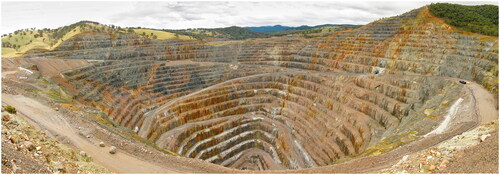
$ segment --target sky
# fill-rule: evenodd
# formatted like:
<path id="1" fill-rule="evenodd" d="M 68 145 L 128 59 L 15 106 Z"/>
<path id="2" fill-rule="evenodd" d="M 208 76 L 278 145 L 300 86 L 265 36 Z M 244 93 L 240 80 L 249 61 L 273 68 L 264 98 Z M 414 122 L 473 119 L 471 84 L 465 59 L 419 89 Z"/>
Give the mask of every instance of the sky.
<path id="1" fill-rule="evenodd" d="M 112 24 L 123 27 L 141 27 L 161 29 L 213 28 L 235 26 L 258 26 L 281 25 L 292 26 L 330 24 L 365 24 L 381 18 L 395 16 L 437 1 L 348 1 L 320 1 L 316 2 L 304 1 L 279 1 L 275 2 L 267 1 L 219 1 L 215 2 L 205 1 L 198 2 L 192 1 L 110 1 L 106 2 L 90 1 L 37 1 L 33 2 L 23 1 L 1 1 L 1 20 L 0 33 L 5 34 L 19 29 L 34 28 L 56 28 L 75 23 L 82 20 L 90 20 L 105 24 Z M 499 5 L 497 1 L 451 1 L 455 3 L 468 5 L 489 4 Z"/>

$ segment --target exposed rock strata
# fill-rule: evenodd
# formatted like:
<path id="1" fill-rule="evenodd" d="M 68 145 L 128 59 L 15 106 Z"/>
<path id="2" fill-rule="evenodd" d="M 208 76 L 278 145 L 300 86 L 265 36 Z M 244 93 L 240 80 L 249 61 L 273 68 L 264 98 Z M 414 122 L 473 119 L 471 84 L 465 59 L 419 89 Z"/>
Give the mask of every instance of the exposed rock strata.
<path id="1" fill-rule="evenodd" d="M 294 169 L 330 165 L 343 158 L 361 154 L 369 147 L 377 144 L 384 138 L 400 137 L 410 132 L 425 134 L 439 123 L 424 121 L 426 117 L 443 114 L 456 98 L 463 86 L 448 78 L 460 78 L 480 83 L 494 94 L 498 92 L 497 74 L 498 64 L 498 39 L 459 33 L 429 14 L 424 7 L 399 16 L 380 20 L 355 30 L 340 32 L 327 37 L 313 39 L 291 38 L 275 38 L 246 41 L 205 43 L 167 40 L 161 41 L 141 39 L 127 35 L 115 36 L 104 34 L 81 34 L 65 42 L 55 51 L 40 53 L 32 53 L 27 56 L 72 59 L 102 60 L 83 68 L 62 73 L 62 78 L 55 79 L 80 102 L 102 110 L 117 124 L 137 131 L 138 135 L 155 143 L 159 146 L 186 156 L 240 169 Z M 431 115 L 424 114 L 425 109 L 436 108 Z"/>

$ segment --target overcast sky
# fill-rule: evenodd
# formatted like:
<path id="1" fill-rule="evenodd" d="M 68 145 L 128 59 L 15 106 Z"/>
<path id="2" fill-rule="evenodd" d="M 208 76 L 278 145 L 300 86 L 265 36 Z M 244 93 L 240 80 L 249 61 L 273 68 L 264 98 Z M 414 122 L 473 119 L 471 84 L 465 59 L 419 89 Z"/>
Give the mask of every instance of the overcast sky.
<path id="1" fill-rule="evenodd" d="M 37 2 L 29 2 L 1 1 L 1 34 L 9 33 L 19 29 L 32 28 L 55 28 L 67 25 L 83 20 L 90 20 L 105 24 L 112 24 L 124 27 L 142 27 L 163 29 L 209 28 L 235 26 L 260 26 L 280 24 L 290 26 L 330 24 L 365 24 L 378 19 L 398 15 L 408 11 L 437 1 L 406 1 L 402 2 L 394 1 L 345 1 L 338 1 L 302 2 L 298 1 L 290 2 L 271 2 L 267 1 L 251 2 L 244 1 L 216 2 L 202 1 L 204 2 L 184 1 L 179 2 L 171 1 L 150 2 L 140 1 L 132 1 L 120 2 L 116 1 L 106 2 L 89 1 L 85 2 L 70 1 L 58 2 L 41 1 Z M 465 1 L 455 3 L 471 5 L 482 4 L 499 4 L 495 1 L 470 2 Z"/>

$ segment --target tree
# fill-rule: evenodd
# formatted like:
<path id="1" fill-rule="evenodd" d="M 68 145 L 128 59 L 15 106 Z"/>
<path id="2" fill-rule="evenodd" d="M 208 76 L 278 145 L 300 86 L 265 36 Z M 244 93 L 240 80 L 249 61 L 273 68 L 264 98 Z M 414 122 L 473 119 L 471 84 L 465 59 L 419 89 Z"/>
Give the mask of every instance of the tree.
<path id="1" fill-rule="evenodd" d="M 445 22 L 462 30 L 481 34 L 494 36 L 498 36 L 498 6 L 492 5 L 467 6 L 463 5 L 444 3 L 438 3 L 429 5 L 429 10 L 435 17 L 443 18 Z"/>

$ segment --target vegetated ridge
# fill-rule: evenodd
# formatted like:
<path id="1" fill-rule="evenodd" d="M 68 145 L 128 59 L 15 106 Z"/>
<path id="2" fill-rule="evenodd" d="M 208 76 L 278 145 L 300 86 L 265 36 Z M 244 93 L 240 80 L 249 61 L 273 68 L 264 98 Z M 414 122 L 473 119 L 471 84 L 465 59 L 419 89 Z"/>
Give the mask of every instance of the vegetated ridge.
<path id="1" fill-rule="evenodd" d="M 106 25 L 91 21 L 82 21 L 55 29 L 43 28 L 45 29 L 34 29 L 36 28 L 18 30 L 12 33 L 2 35 L 2 57 L 18 57 L 31 50 L 47 51 L 57 48 L 60 44 L 76 35 L 84 33 L 100 33 L 112 36 L 119 34 L 124 34 L 135 35 L 140 38 L 155 39 L 161 40 L 164 39 L 169 39 L 192 40 L 193 38 L 186 36 L 162 31 L 147 29 L 124 28 L 113 25 Z"/>
<path id="2" fill-rule="evenodd" d="M 249 27 L 243 27 L 254 31 L 265 33 L 274 34 L 285 33 L 289 33 L 306 30 L 318 28 L 330 27 L 334 26 L 341 27 L 349 27 L 362 26 L 360 25 L 340 24 L 322 24 L 324 25 L 320 25 L 312 26 L 304 25 L 296 27 L 285 26 L 279 25 L 269 26 Z"/>
<path id="3" fill-rule="evenodd" d="M 498 36 L 498 17 L 499 11 L 498 6 L 494 5 L 483 5 L 471 6 L 455 4 L 445 3 L 437 3 L 429 5 L 429 11 L 435 16 L 444 19 L 446 23 L 456 27 L 461 30 L 493 36 Z"/>
<path id="4" fill-rule="evenodd" d="M 307 26 L 295 27 L 290 27 L 286 30 L 269 33 L 264 33 L 255 31 L 240 27 L 234 26 L 222 28 L 211 28 L 213 29 L 203 28 L 178 30 L 160 29 L 153 29 L 138 27 L 132 27 L 124 28 L 113 25 L 106 25 L 91 21 L 81 21 L 77 23 L 55 29 L 34 29 L 36 28 L 18 30 L 12 33 L 2 35 L 2 57 L 18 57 L 31 50 L 37 50 L 41 51 L 54 49 L 64 41 L 80 33 L 101 33 L 111 35 L 123 34 L 136 35 L 136 37 L 158 40 L 172 39 L 183 40 L 202 40 L 206 41 L 219 40 L 242 40 L 254 38 L 266 38 L 276 36 L 297 35 L 301 35 L 305 37 L 310 37 L 324 36 L 339 31 L 352 29 L 352 27 L 359 27 L 355 25 L 320 25 L 311 27 Z"/>
<path id="5" fill-rule="evenodd" d="M 262 38 L 267 36 L 266 34 L 259 32 L 254 31 L 244 28 L 236 26 L 230 26 L 232 27 L 218 28 L 202 28 L 190 29 L 176 30 L 172 30 L 164 29 L 164 31 L 190 36 L 197 39 L 214 38 L 222 39 L 237 40 L 242 40 L 252 38 Z"/>
<path id="6" fill-rule="evenodd" d="M 275 26 L 266 26 L 250 27 L 243 27 L 254 31 L 266 33 L 272 32 L 285 30 L 289 29 L 294 28 L 294 27 L 278 25 L 273 25 Z"/>

